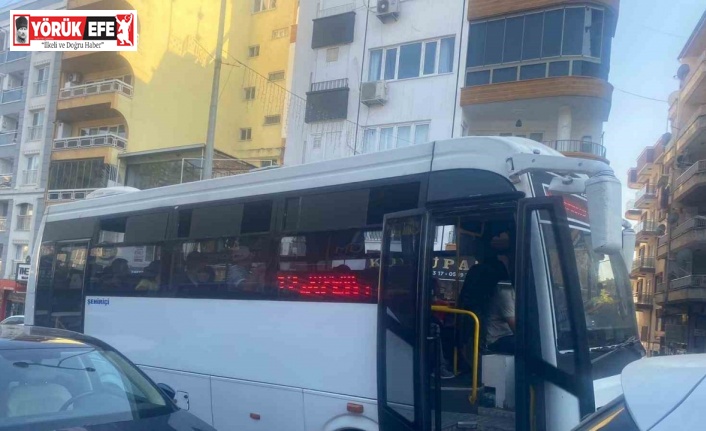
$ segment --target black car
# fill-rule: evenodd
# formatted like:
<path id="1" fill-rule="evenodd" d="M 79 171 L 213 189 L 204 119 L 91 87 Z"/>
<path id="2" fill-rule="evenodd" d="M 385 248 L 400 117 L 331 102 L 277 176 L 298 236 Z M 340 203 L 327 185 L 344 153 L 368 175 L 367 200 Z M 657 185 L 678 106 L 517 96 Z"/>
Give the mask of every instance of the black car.
<path id="1" fill-rule="evenodd" d="M 28 326 L 0 325 L 0 431 L 29 430 L 34 431 L 76 429 L 88 431 L 169 431 L 215 431 L 212 427 L 185 411 L 179 410 L 172 400 L 174 393 L 167 385 L 157 385 L 125 357 L 105 343 L 91 337 L 67 331 Z"/>

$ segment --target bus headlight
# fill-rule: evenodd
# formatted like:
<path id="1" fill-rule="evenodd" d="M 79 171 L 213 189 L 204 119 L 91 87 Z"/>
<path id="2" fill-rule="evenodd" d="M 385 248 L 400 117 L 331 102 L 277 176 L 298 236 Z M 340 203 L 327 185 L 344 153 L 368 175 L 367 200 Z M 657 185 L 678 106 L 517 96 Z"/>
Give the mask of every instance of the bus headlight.
<path id="1" fill-rule="evenodd" d="M 639 431 L 638 427 L 632 418 L 625 403 L 623 396 L 620 396 L 588 417 L 577 426 L 573 431 Z"/>

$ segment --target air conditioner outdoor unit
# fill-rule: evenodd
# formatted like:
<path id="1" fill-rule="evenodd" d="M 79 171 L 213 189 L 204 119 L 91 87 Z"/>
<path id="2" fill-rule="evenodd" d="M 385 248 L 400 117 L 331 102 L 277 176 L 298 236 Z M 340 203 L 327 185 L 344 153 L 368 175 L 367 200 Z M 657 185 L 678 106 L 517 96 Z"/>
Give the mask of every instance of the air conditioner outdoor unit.
<path id="1" fill-rule="evenodd" d="M 68 74 L 68 81 L 72 83 L 73 84 L 79 84 L 82 80 L 83 78 L 81 73 L 77 72 L 73 72 Z"/>
<path id="2" fill-rule="evenodd" d="M 388 98 L 386 81 L 375 81 L 373 82 L 364 82 L 361 86 L 361 103 L 362 103 L 368 106 L 379 105 L 384 105 Z"/>
<path id="3" fill-rule="evenodd" d="M 400 9 L 400 0 L 377 0 L 376 16 L 384 23 L 385 23 L 391 20 L 397 20 L 399 15 Z"/>

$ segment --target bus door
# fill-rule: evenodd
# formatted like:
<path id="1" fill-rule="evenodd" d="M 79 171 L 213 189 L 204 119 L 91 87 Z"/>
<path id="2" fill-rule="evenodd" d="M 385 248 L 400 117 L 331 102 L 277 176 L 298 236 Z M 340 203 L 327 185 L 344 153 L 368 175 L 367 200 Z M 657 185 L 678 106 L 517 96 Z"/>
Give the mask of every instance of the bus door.
<path id="1" fill-rule="evenodd" d="M 592 374 L 582 296 L 566 211 L 561 197 L 541 197 L 520 200 L 518 208 L 517 255 L 515 270 L 516 308 L 515 396 L 516 400 L 516 429 L 556 431 L 571 429 L 585 416 L 593 412 L 595 408 Z"/>
<path id="2" fill-rule="evenodd" d="M 381 257 L 380 286 L 378 313 L 378 408 L 380 429 L 384 431 L 398 431 L 427 430 L 430 422 L 427 393 L 425 388 L 429 388 L 428 361 L 429 308 L 423 285 L 429 268 L 422 263 L 427 261 L 427 244 L 430 233 L 429 225 L 430 215 L 424 210 L 413 210 L 386 215 L 384 221 Z"/>
<path id="3" fill-rule="evenodd" d="M 73 241 L 69 242 L 43 243 L 40 252 L 36 288 L 35 325 L 69 330 L 83 332 L 84 292 L 84 283 L 86 266 L 88 254 L 88 241 Z"/>

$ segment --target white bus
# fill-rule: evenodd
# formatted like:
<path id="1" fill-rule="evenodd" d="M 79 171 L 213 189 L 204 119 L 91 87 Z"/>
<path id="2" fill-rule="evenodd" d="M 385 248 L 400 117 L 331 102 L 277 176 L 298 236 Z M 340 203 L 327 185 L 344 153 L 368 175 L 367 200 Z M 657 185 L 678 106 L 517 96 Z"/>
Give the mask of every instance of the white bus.
<path id="1" fill-rule="evenodd" d="M 115 346 L 156 380 L 175 389 L 177 403 L 220 430 L 383 431 L 440 429 L 470 420 L 504 429 L 565 431 L 617 394 L 621 368 L 641 356 L 629 279 L 620 251 L 620 186 L 609 167 L 601 162 L 568 158 L 540 144 L 520 138 L 468 137 L 314 164 L 278 168 L 230 177 L 104 197 L 47 207 L 27 294 L 27 323 L 86 332 Z M 498 258 L 497 243 L 505 242 L 516 295 L 515 354 L 499 355 L 483 350 L 474 392 L 474 340 L 469 339 L 465 318 L 431 310 L 435 304 L 457 307 L 460 292 L 470 299 L 469 309 L 484 308 L 467 274 Z M 440 351 L 458 376 L 440 383 Z M 507 415 L 481 405 L 485 402 L 510 411 Z M 432 319 L 440 324 L 441 336 L 432 331 Z M 484 316 L 480 313 L 480 335 L 485 331 Z"/>

